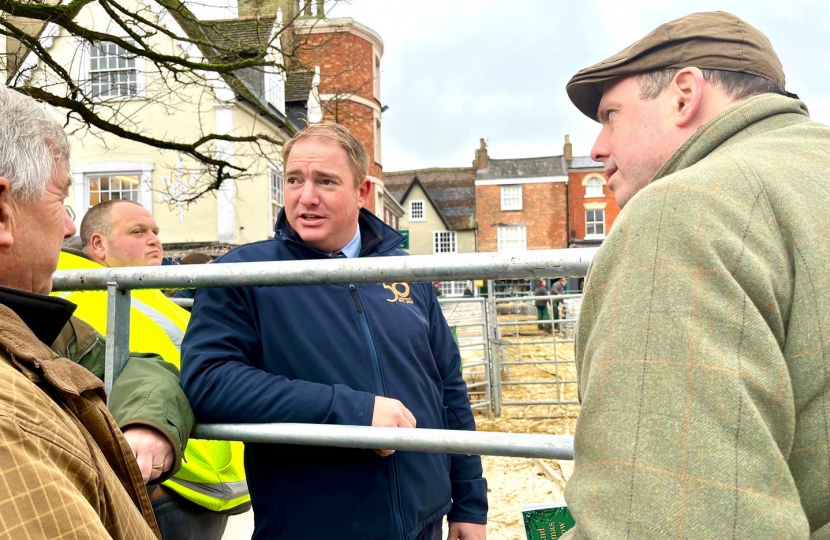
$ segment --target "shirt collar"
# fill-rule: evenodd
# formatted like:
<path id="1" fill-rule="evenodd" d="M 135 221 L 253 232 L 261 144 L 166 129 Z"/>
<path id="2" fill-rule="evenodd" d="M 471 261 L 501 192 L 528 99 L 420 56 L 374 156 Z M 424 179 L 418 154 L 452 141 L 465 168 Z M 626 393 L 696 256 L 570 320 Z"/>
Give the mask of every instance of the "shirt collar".
<path id="1" fill-rule="evenodd" d="M 339 250 L 348 258 L 355 258 L 359 255 L 361 247 L 361 238 L 360 227 L 358 226 L 355 234 L 351 241 L 345 246 Z M 329 256 L 333 255 L 334 252 L 330 252 Z"/>

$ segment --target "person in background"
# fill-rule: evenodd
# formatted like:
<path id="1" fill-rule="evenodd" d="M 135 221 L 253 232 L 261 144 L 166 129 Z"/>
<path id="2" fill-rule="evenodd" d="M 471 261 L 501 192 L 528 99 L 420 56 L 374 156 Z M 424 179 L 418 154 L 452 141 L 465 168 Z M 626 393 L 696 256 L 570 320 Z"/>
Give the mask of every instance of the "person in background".
<path id="1" fill-rule="evenodd" d="M 466 430 L 476 429 L 461 369 L 460 355 L 431 284 L 400 282 L 279 287 L 200 288 L 183 346 L 183 386 L 201 422 L 280 422 Z M 440 540 L 443 515 L 448 515 L 450 540 L 484 540 L 487 509 L 486 487 L 479 456 L 247 443 L 245 456 L 255 517 L 254 539 L 291 539 L 330 536 L 342 540 Z M 367 176 L 369 157 L 361 142 L 342 125 L 314 123 L 284 144 L 285 207 L 279 214 L 274 238 L 234 248 L 214 264 L 261 261 L 319 261 L 321 265 L 335 258 L 403 256 L 401 235 L 363 208 L 372 185 Z"/>
<path id="2" fill-rule="evenodd" d="M 550 301 L 546 298 L 540 298 L 535 301 L 537 312 L 537 321 L 550 321 L 550 315 L 548 309 L 548 302 Z M 545 284 L 545 281 L 540 279 L 536 282 L 536 286 L 534 290 L 534 296 L 546 296 L 549 294 Z M 551 332 L 551 326 L 550 322 L 544 323 L 540 322 L 537 326 L 537 329 L 547 332 Z"/>
<path id="3" fill-rule="evenodd" d="M 160 484 L 154 483 L 148 486 L 153 508 L 164 540 L 221 540 L 229 515 L 242 512 L 250 508 L 250 498 L 245 480 L 243 461 L 243 447 L 242 443 L 225 441 L 191 440 L 184 451 L 184 460 L 179 473 Z M 140 204 L 126 200 L 113 200 L 93 206 L 85 215 L 80 226 L 81 254 L 61 253 L 59 269 L 87 269 L 109 267 L 127 267 L 160 266 L 164 252 L 158 227 L 151 213 Z M 140 289 L 132 291 L 130 323 L 130 349 L 160 354 L 172 369 L 180 364 L 180 347 L 189 319 L 189 313 L 176 305 L 158 290 Z M 101 332 L 106 331 L 107 291 L 80 291 L 60 294 L 78 305 L 77 316 Z M 158 386 L 153 378 L 135 382 L 135 391 L 149 396 L 154 392 L 170 393 Z M 167 409 L 162 402 L 158 408 L 154 425 L 169 426 Z M 176 379 L 173 385 L 176 391 L 181 390 Z"/>
<path id="4" fill-rule="evenodd" d="M 668 22 L 618 54 L 575 74 L 566 87 L 569 97 L 579 110 L 601 125 L 591 158 L 604 164 L 609 187 L 622 210 L 590 266 L 576 334 L 576 359 L 581 407 L 575 433 L 575 470 L 564 493 L 577 524 L 565 539 L 635 538 L 755 539 L 772 537 L 787 539 L 830 538 L 830 428 L 830 128 L 811 121 L 805 104 L 785 90 L 784 70 L 767 36 L 746 22 L 726 12 L 697 13 Z"/>
<path id="5" fill-rule="evenodd" d="M 567 284 L 567 278 L 561 278 L 556 280 L 555 280 L 551 288 L 550 295 L 564 295 Z M 561 299 L 556 299 L 552 301 L 553 309 L 553 317 L 555 321 L 563 318 L 562 310 L 563 300 Z M 554 323 L 554 328 L 557 332 L 561 330 L 561 323 Z"/>

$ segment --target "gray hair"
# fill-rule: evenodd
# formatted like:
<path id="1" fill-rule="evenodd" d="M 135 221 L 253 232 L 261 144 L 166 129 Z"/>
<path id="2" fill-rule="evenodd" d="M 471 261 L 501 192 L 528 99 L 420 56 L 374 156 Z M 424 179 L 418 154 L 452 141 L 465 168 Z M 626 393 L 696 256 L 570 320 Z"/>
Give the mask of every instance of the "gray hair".
<path id="1" fill-rule="evenodd" d="M 60 124 L 33 99 L 8 88 L 3 85 L 0 89 L 0 176 L 9 180 L 12 195 L 23 203 L 41 199 L 48 184 L 56 173 L 59 165 L 68 166 L 70 154 L 70 145 L 67 137 Z"/>

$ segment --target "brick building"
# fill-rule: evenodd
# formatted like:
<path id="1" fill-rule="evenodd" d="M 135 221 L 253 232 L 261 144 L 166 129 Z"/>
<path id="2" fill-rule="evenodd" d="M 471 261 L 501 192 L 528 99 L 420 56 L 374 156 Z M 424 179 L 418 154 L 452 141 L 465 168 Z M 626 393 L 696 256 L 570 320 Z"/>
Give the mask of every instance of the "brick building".
<path id="1" fill-rule="evenodd" d="M 568 169 L 568 188 L 569 228 L 568 247 L 588 247 L 600 245 L 609 233 L 620 210 L 608 186 L 602 163 L 593 161 L 590 157 L 572 157 L 570 150 L 570 142 L 566 134 L 565 153 Z"/>
<path id="2" fill-rule="evenodd" d="M 282 50 L 291 51 L 287 62 L 289 71 L 285 87 L 286 116 L 303 128 L 307 122 L 316 123 L 321 122 L 342 124 L 359 138 L 371 157 L 368 177 L 372 182 L 372 188 L 365 207 L 393 227 L 405 211 L 384 189 L 381 141 L 382 112 L 381 97 L 381 61 L 383 54 L 383 40 L 374 30 L 350 18 L 326 19 L 323 2 L 299 4 L 298 0 L 251 0 L 239 4 L 240 17 L 253 19 L 258 26 L 281 13 L 283 19 L 294 21 L 290 31 L 280 36 Z"/>
<path id="3" fill-rule="evenodd" d="M 607 235 L 619 211 L 612 193 L 608 190 L 602 164 L 586 156 L 573 157 L 571 144 L 566 134 L 562 155 L 519 159 L 491 159 L 483 138 L 475 154 L 472 167 L 450 168 L 435 168 L 383 173 L 387 191 L 400 202 L 405 212 L 398 225 L 409 232 L 409 252 L 414 255 L 440 253 L 519 251 L 538 249 L 556 249 L 599 245 Z M 525 290 L 531 285 L 525 279 L 502 284 L 504 289 Z M 579 286 L 575 281 L 569 288 L 576 290 Z M 446 292 L 453 295 L 460 285 Z"/>
<path id="4" fill-rule="evenodd" d="M 563 248 L 567 247 L 568 215 L 567 187 L 568 183 L 567 167 L 563 156 L 513 159 L 491 159 L 482 138 L 474 163 L 476 170 L 476 221 L 478 225 L 478 251 L 515 251 Z"/>
<path id="5" fill-rule="evenodd" d="M 309 121 L 338 123 L 345 126 L 361 140 L 371 158 L 368 176 L 372 183 L 372 188 L 365 207 L 393 227 L 405 211 L 396 200 L 385 191 L 383 183 L 382 144 L 381 65 L 383 42 L 379 35 L 371 29 L 350 18 L 325 19 L 322 3 L 318 3 L 317 14 L 297 21 L 290 46 L 296 53 L 296 68 L 290 75 L 301 80 L 311 80 L 306 107 Z"/>

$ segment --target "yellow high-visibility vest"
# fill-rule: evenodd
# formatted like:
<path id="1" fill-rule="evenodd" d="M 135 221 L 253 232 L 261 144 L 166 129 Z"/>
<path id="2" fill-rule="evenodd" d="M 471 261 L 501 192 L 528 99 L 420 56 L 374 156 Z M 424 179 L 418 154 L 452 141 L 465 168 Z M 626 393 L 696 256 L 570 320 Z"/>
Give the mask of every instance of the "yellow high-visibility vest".
<path id="1" fill-rule="evenodd" d="M 213 511 L 232 513 L 242 505 L 248 506 L 250 498 L 245 477 L 243 458 L 244 446 L 238 442 L 192 439 L 187 444 L 181 469 L 175 476 L 165 481 L 162 485 L 196 504 Z M 180 368 L 180 345 L 190 317 L 189 312 L 178 306 L 158 290 L 132 290 L 129 348 L 133 351 L 159 354 L 166 361 Z M 78 307 L 74 315 L 89 324 L 102 334 L 106 335 L 107 309 L 107 291 L 77 291 L 52 293 L 75 303 Z M 61 252 L 58 270 L 104 268 L 100 264 L 67 252 Z"/>

